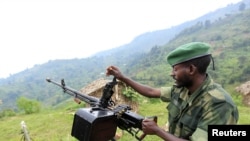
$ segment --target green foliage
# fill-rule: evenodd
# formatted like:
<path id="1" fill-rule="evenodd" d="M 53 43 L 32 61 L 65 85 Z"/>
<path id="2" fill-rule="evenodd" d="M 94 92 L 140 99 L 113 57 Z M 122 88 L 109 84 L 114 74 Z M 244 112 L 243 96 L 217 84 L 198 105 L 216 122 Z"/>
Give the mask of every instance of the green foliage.
<path id="1" fill-rule="evenodd" d="M 75 138 L 70 136 L 73 118 L 73 113 L 67 111 L 61 110 L 59 111 L 55 110 L 43 111 L 45 110 L 41 111 L 42 112 L 32 114 L 18 115 L 12 117 L 6 118 L 0 120 L 1 127 L 0 132 L 1 140 L 6 141 L 17 141 L 21 140 L 22 136 L 21 131 L 21 124 L 20 126 L 21 121 L 25 121 L 30 138 L 35 141 L 77 141 Z"/>
<path id="2" fill-rule="evenodd" d="M 71 131 L 74 115 L 75 109 L 74 111 L 71 109 L 67 110 L 64 108 L 60 109 L 40 110 L 42 111 L 38 113 L 30 114 L 22 115 L 24 114 L 3 118 L 0 121 L 1 128 L 0 129 L 0 134 L 1 140 L 12 141 L 16 141 L 21 139 L 22 135 L 20 133 L 21 129 L 20 122 L 24 120 L 27 126 L 27 129 L 32 140 L 37 141 L 78 141 L 73 137 L 71 135 Z M 164 129 L 167 121 L 168 113 L 166 109 L 167 103 L 159 102 L 153 103 L 145 101 L 140 101 L 139 114 L 143 116 L 157 116 L 158 120 L 158 125 Z M 239 124 L 249 124 L 250 118 L 249 114 L 250 108 L 242 106 L 238 106 L 240 115 Z M 126 141 L 136 141 L 135 137 L 125 131 L 124 131 L 121 139 L 119 140 Z M 147 135 L 144 139 L 144 141 L 163 141 L 159 137 L 152 135 Z M 76 104 L 72 101 L 68 101 L 65 107 L 74 107 Z M 122 130 L 117 129 L 119 133 Z"/>
<path id="3" fill-rule="evenodd" d="M 158 36 L 155 38 L 164 38 L 165 46 L 160 46 L 150 43 L 154 39 L 147 36 L 147 38 L 139 37 L 145 44 L 140 46 L 139 44 L 126 46 L 117 49 L 116 52 L 107 52 L 108 56 L 96 56 L 82 59 L 60 60 L 50 61 L 42 65 L 35 65 L 32 69 L 28 69 L 5 80 L 0 80 L 0 98 L 3 103 L 0 108 L 1 125 L 0 134 L 1 140 L 15 141 L 21 139 L 20 128 L 20 121 L 25 120 L 32 139 L 36 140 L 67 141 L 73 141 L 77 140 L 70 136 L 74 112 L 77 108 L 86 107 L 84 103 L 80 105 L 72 104 L 68 100 L 69 96 L 63 93 L 61 89 L 54 86 L 50 86 L 44 79 L 48 77 L 53 77 L 52 79 L 60 81 L 63 77 L 66 81 L 66 85 L 72 86 L 76 89 L 80 89 L 94 80 L 103 76 L 106 67 L 110 65 L 117 65 L 127 75 L 133 79 L 144 84 L 159 87 L 167 85 L 172 85 L 172 79 L 169 75 L 172 69 L 166 61 L 166 57 L 169 52 L 178 46 L 185 43 L 193 41 L 202 41 L 212 43 L 212 53 L 215 63 L 215 71 L 210 67 L 208 71 L 217 82 L 222 84 L 229 92 L 238 106 L 240 115 L 239 124 L 249 124 L 250 118 L 249 114 L 250 108 L 246 107 L 242 104 L 242 96 L 234 90 L 236 86 L 246 81 L 250 80 L 250 27 L 250 10 L 242 4 L 239 8 L 240 14 L 226 14 L 226 18 L 222 17 L 212 20 L 199 21 L 188 28 L 184 29 L 181 33 L 175 32 L 168 33 L 176 36 L 169 41 L 165 35 Z M 139 114 L 146 116 L 152 116 L 156 115 L 158 118 L 158 125 L 162 127 L 166 124 L 167 118 L 166 103 L 163 103 L 157 99 L 149 99 L 136 97 L 140 95 L 135 93 L 133 90 L 127 89 L 124 93 L 126 97 L 132 100 L 140 100 Z M 10 101 L 18 99 L 18 107 L 26 113 L 19 115 L 7 107 L 14 102 Z M 135 140 L 135 138 L 125 131 L 121 141 L 127 141 Z M 135 51 L 142 51 L 146 45 L 151 47 L 149 53 L 136 54 Z M 162 140 L 157 137 L 147 135 L 145 141 L 153 141 Z M 52 107 L 46 110 L 40 111 L 40 106 L 39 102 Z M 20 95 L 39 100 L 40 101 L 31 100 L 24 97 L 18 98 Z M 5 105 L 8 109 L 2 109 Z"/>
<path id="4" fill-rule="evenodd" d="M 250 80 L 250 54 L 248 53 L 250 50 L 250 31 L 249 29 L 250 21 L 248 17 L 250 16 L 250 10 L 247 10 L 242 13 L 230 16 L 230 17 L 213 22 L 206 20 L 204 24 L 200 22 L 193 26 L 188 29 L 184 30 L 179 34 L 175 36 L 177 37 L 161 48 L 155 48 L 156 52 L 152 51 L 147 55 L 139 62 L 140 64 L 131 69 L 131 74 L 133 79 L 145 84 L 159 87 L 167 85 L 171 85 L 172 79 L 168 74 L 170 74 L 172 68 L 169 67 L 165 61 L 167 59 L 163 56 L 167 56 L 168 52 L 178 46 L 188 42 L 195 41 L 202 41 L 206 42 L 211 43 L 212 47 L 212 54 L 214 59 L 215 65 L 215 70 L 212 70 L 211 64 L 208 71 L 217 83 L 220 83 L 223 87 L 229 85 L 235 89 L 237 83 L 238 84 L 243 83 Z M 233 97 L 236 94 L 232 93 Z"/>
<path id="5" fill-rule="evenodd" d="M 217 82 L 222 84 L 223 86 L 228 85 L 240 84 L 250 79 L 250 54 L 248 53 L 250 50 L 250 27 L 250 15 L 249 4 L 245 3 L 246 7 L 242 4 L 239 12 L 239 3 L 236 7 L 237 11 L 236 13 L 231 12 L 231 9 L 227 9 L 227 15 L 218 13 L 209 16 L 214 18 L 205 17 L 208 19 L 201 18 L 188 22 L 176 27 L 156 32 L 150 32 L 140 36 L 129 44 L 106 52 L 102 55 L 99 54 L 95 56 L 87 58 L 66 60 L 53 60 L 41 65 L 35 65 L 32 69 L 27 69 L 6 79 L 0 79 L 0 99 L 4 102 L 0 106 L 0 111 L 11 108 L 16 109 L 15 101 L 20 96 L 24 96 L 31 99 L 35 99 L 42 103 L 42 106 L 56 106 L 68 98 L 68 94 L 63 94 L 61 89 L 50 85 L 44 80 L 48 77 L 60 81 L 63 77 L 67 85 L 71 86 L 75 89 L 78 90 L 95 80 L 104 76 L 106 67 L 110 65 L 117 65 L 125 74 L 141 83 L 157 87 L 168 85 L 172 85 L 173 80 L 169 75 L 172 69 L 166 61 L 166 57 L 169 52 L 178 46 L 191 41 L 202 41 L 211 43 L 212 47 L 212 54 L 215 60 L 216 71 L 212 71 L 210 66 L 209 72 Z M 164 39 L 161 42 L 157 39 Z"/>
<path id="6" fill-rule="evenodd" d="M 74 111 L 80 108 L 85 107 L 86 107 L 87 103 L 81 101 L 81 103 L 79 104 L 74 102 L 76 101 L 72 100 L 75 98 L 71 97 L 70 98 L 62 102 L 57 104 L 58 105 L 53 106 L 52 110 L 53 109 L 56 110 L 60 110 L 64 109 L 66 111 Z M 72 104 L 73 103 L 75 104 Z"/>
<path id="7" fill-rule="evenodd" d="M 122 94 L 128 99 L 132 101 L 136 101 L 135 102 L 139 100 L 140 96 L 140 94 L 138 94 L 135 90 L 130 87 L 126 87 L 122 90 Z"/>
<path id="8" fill-rule="evenodd" d="M 23 111 L 26 113 L 24 114 L 29 114 L 36 113 L 40 112 L 41 106 L 39 102 L 35 100 L 31 100 L 24 97 L 20 97 L 17 101 L 17 103 L 19 110 Z"/>
<path id="9" fill-rule="evenodd" d="M 14 110 L 10 109 L 6 109 L 0 112 L 0 118 L 7 117 L 15 116 L 16 114 Z"/>

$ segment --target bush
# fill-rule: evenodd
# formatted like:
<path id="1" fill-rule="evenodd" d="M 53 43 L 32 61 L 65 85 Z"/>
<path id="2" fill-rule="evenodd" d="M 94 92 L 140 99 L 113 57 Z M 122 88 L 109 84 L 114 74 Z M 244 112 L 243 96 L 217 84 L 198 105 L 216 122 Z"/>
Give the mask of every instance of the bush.
<path id="1" fill-rule="evenodd" d="M 41 105 L 38 101 L 34 100 L 31 100 L 24 97 L 20 97 L 17 101 L 17 105 L 19 109 L 20 110 L 25 112 L 25 114 L 29 114 L 36 113 L 40 112 L 41 106 Z"/>
<path id="2" fill-rule="evenodd" d="M 0 112 L 0 118 L 7 117 L 15 116 L 17 114 L 13 111 L 15 110 L 9 109 L 5 109 L 7 110 L 2 110 L 4 111 Z"/>
<path id="3" fill-rule="evenodd" d="M 123 89 L 122 93 L 125 97 L 131 101 L 137 102 L 138 101 L 140 96 L 135 90 L 130 87 L 125 87 L 127 88 Z"/>

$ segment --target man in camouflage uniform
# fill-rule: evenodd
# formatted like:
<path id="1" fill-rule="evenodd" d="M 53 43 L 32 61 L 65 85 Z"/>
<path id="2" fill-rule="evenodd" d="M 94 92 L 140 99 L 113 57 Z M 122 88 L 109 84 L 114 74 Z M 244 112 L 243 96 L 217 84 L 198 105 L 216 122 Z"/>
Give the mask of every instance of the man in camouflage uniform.
<path id="1" fill-rule="evenodd" d="M 142 126 L 143 132 L 150 135 L 156 135 L 165 140 L 180 140 L 203 141 L 207 140 L 207 136 L 208 125 L 229 124 L 237 124 L 238 120 L 238 110 L 231 97 L 221 86 L 215 83 L 207 72 L 206 72 L 212 58 L 209 52 L 210 46 L 209 44 L 200 42 L 193 42 L 181 46 L 170 52 L 167 58 L 168 63 L 173 67 L 171 75 L 175 81 L 175 85 L 171 87 L 163 87 L 158 89 L 143 85 L 123 75 L 117 67 L 111 66 L 107 68 L 107 75 L 112 75 L 130 86 L 143 96 L 155 98 L 161 98 L 162 101 L 169 102 L 167 109 L 169 114 L 168 118 L 169 126 L 168 132 L 165 131 L 158 126 L 154 121 L 146 119 L 143 121 Z"/>

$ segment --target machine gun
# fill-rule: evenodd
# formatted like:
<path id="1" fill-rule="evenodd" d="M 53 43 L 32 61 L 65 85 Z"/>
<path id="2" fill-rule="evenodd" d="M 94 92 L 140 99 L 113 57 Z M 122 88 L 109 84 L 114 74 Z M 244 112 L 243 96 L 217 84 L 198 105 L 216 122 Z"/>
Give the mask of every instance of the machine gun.
<path id="1" fill-rule="evenodd" d="M 114 102 L 111 98 L 113 94 L 113 88 L 117 83 L 115 76 L 112 81 L 107 83 L 104 88 L 102 95 L 100 99 L 81 93 L 65 85 L 64 79 L 61 80 L 61 83 L 56 82 L 48 78 L 45 80 L 56 85 L 62 88 L 64 93 L 68 93 L 68 94 L 89 104 L 91 106 L 88 108 L 81 108 L 77 110 L 75 114 L 71 132 L 71 135 L 81 141 L 105 141 L 114 140 L 115 134 L 118 126 L 122 130 L 124 130 L 128 132 L 132 135 L 138 140 L 141 141 L 147 135 L 143 134 L 139 136 L 139 132 L 142 131 L 142 122 L 144 117 L 135 113 L 131 111 L 131 107 L 127 105 L 121 105 L 115 106 Z M 153 118 L 156 119 L 156 117 Z"/>

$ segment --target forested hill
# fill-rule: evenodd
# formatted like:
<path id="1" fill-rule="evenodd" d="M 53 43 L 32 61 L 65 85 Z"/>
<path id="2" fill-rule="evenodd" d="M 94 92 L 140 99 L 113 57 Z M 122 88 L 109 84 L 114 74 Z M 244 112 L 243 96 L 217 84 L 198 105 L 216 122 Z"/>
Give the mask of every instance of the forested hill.
<path id="1" fill-rule="evenodd" d="M 48 77 L 59 82 L 64 77 L 66 84 L 78 90 L 87 84 L 98 78 L 104 77 L 105 70 L 108 65 L 117 65 L 127 74 L 133 78 L 144 83 L 157 86 L 162 86 L 168 84 L 173 81 L 168 75 L 171 68 L 167 65 L 166 60 L 167 53 L 176 47 L 182 44 L 193 41 L 202 41 L 211 43 L 213 47 L 213 52 L 215 63 L 216 71 L 209 70 L 211 74 L 218 81 L 224 85 L 236 85 L 250 79 L 250 54 L 248 53 L 250 49 L 250 19 L 249 0 L 245 0 L 243 4 L 231 5 L 224 9 L 229 8 L 230 14 L 224 14 L 223 17 L 219 17 L 215 20 L 213 16 L 209 12 L 206 16 L 213 17 L 213 20 L 211 19 L 204 20 L 204 16 L 198 19 L 184 23 L 171 29 L 170 36 L 166 37 L 166 41 L 162 40 L 157 41 L 157 37 L 164 37 L 164 34 L 155 34 L 163 31 L 158 31 L 150 33 L 145 33 L 145 36 L 140 36 L 129 44 L 117 48 L 113 50 L 107 51 L 88 58 L 81 59 L 59 60 L 52 60 L 44 64 L 36 65 L 32 68 L 13 75 L 5 79 L 0 79 L 0 110 L 8 108 L 14 108 L 18 97 L 22 96 L 40 101 L 45 105 L 53 107 L 70 96 L 62 93 L 62 90 L 49 84 L 44 80 Z M 232 6 L 236 6 L 235 13 L 231 11 Z M 144 44 L 150 44 L 150 47 L 146 47 L 142 50 Z M 156 35 L 151 41 L 151 35 Z M 218 15 L 215 11 L 213 14 Z M 137 53 L 137 51 L 142 51 Z"/>
<path id="2" fill-rule="evenodd" d="M 127 69 L 126 72 L 131 75 L 134 79 L 139 80 L 145 83 L 151 82 L 154 86 L 155 85 L 159 86 L 168 84 L 172 82 L 170 77 L 166 75 L 171 71 L 171 67 L 167 64 L 166 59 L 168 52 L 169 52 L 178 46 L 189 42 L 198 41 L 207 42 L 212 45 L 212 53 L 214 60 L 215 66 L 215 70 L 212 69 L 212 65 L 210 65 L 209 72 L 215 79 L 218 82 L 225 86 L 229 85 L 233 86 L 250 80 L 250 27 L 250 18 L 249 20 L 250 13 L 250 9 L 238 14 L 229 16 L 223 20 L 219 20 L 213 23 L 206 23 L 199 22 L 191 27 L 184 30 L 168 43 L 161 47 L 156 47 L 152 49 L 150 53 L 145 55 L 143 59 L 139 60 L 132 69 Z"/>
<path id="3" fill-rule="evenodd" d="M 228 7 L 218 9 L 214 11 L 212 11 L 196 19 L 185 22 L 179 25 L 164 29 L 145 33 L 137 37 L 129 43 L 116 48 L 105 51 L 95 54 L 95 56 L 105 56 L 110 55 L 114 56 L 118 58 L 127 59 L 126 57 L 131 57 L 129 56 L 144 53 L 148 53 L 148 51 L 150 51 L 152 47 L 157 46 L 161 46 L 167 43 L 168 43 L 168 41 L 172 39 L 183 30 L 199 22 L 208 23 L 212 23 L 218 20 L 239 12 L 244 9 L 248 9 L 250 6 L 250 1 L 248 0 L 243 0 L 243 1 L 236 4 L 230 4 L 226 6 Z"/>

